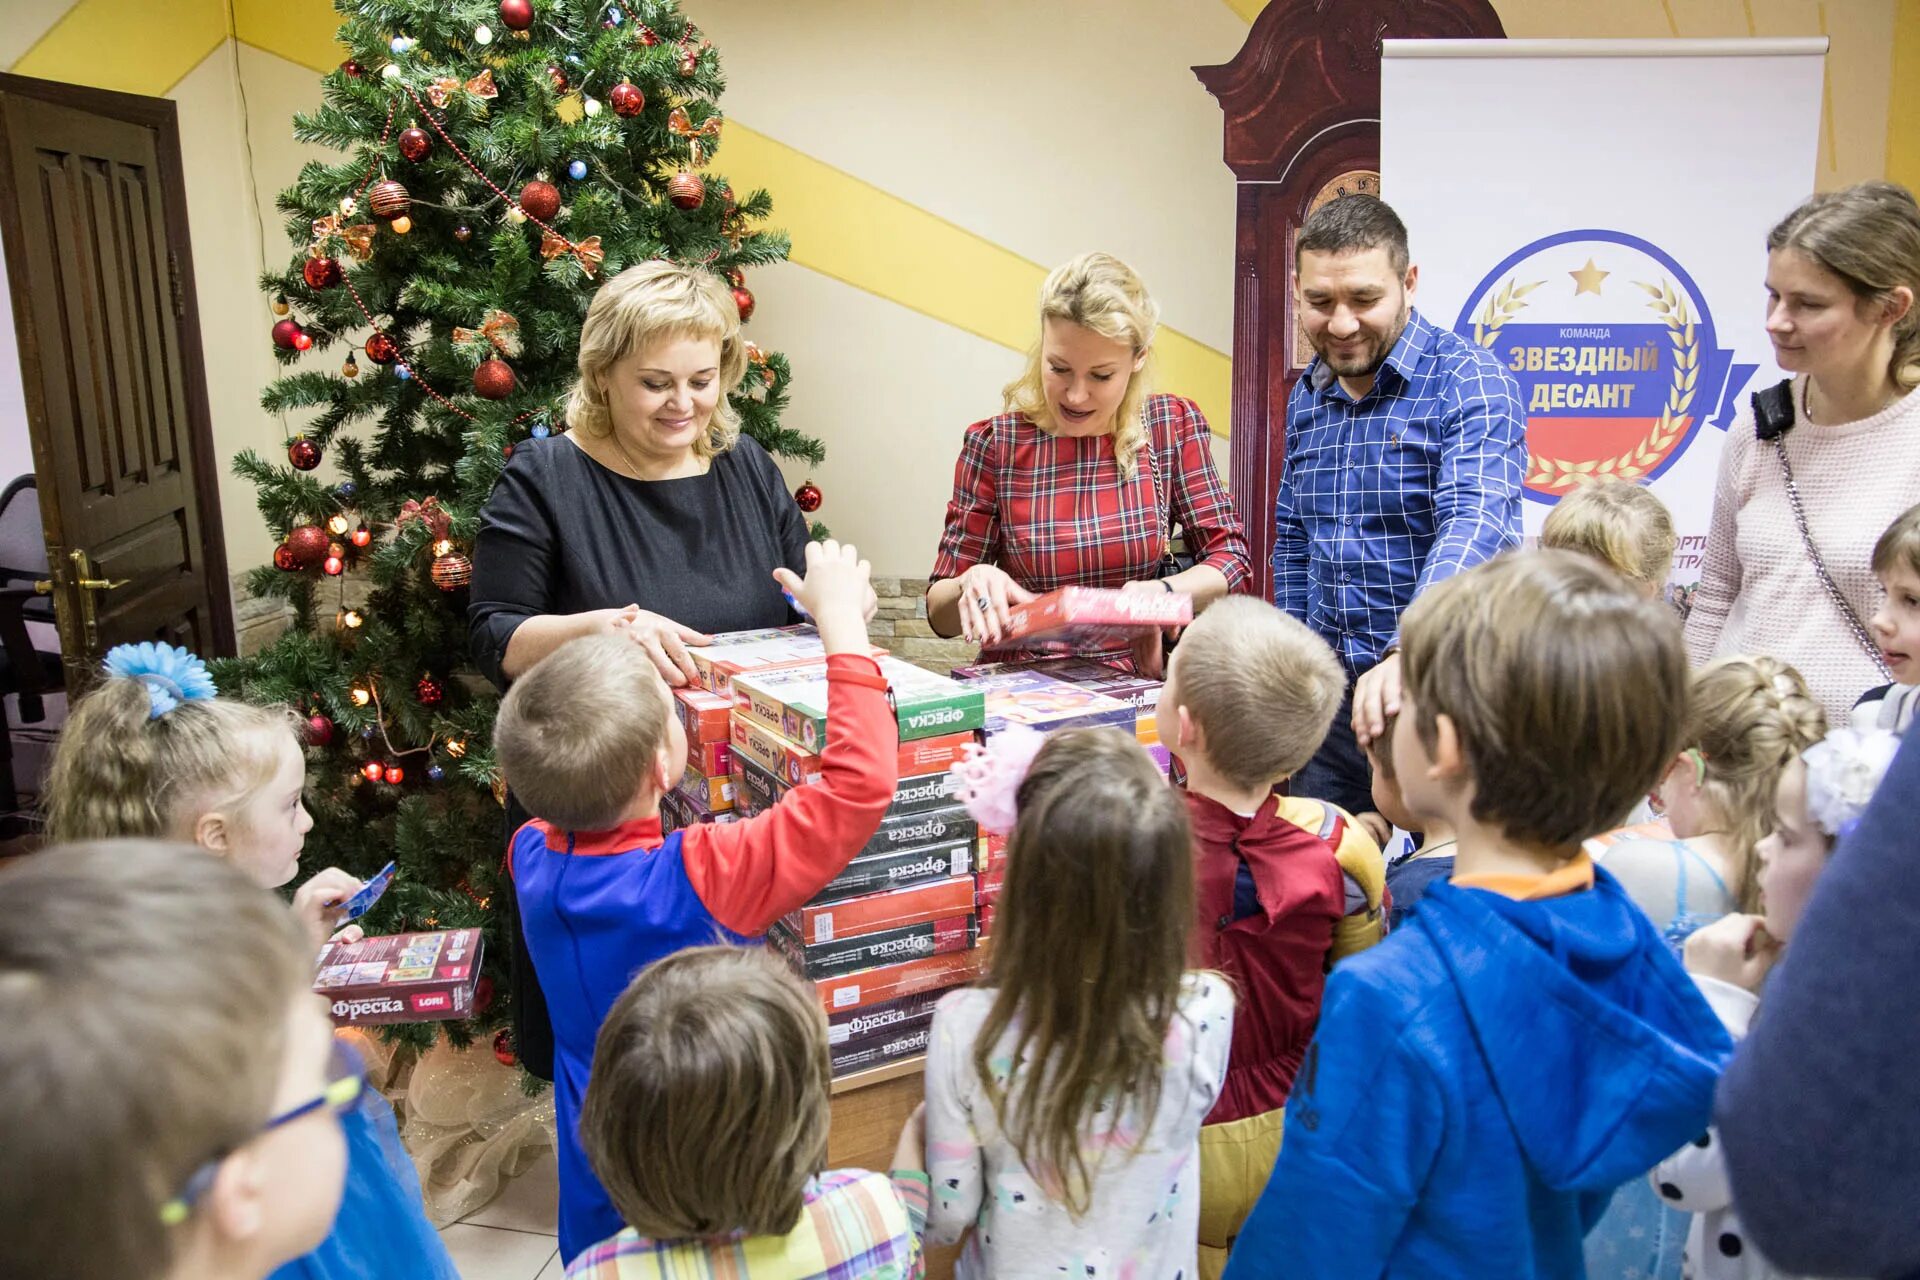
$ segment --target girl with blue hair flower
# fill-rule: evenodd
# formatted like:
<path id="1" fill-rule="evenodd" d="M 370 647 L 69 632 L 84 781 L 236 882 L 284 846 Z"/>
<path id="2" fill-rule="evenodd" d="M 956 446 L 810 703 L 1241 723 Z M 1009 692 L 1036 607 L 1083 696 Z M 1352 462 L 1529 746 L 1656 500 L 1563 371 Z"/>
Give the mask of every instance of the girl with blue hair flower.
<path id="1" fill-rule="evenodd" d="M 107 655 L 103 680 L 73 706 L 49 773 L 48 836 L 58 843 L 153 836 L 193 844 L 233 864 L 266 889 L 285 885 L 297 875 L 306 833 L 314 825 L 303 804 L 305 773 L 301 725 L 290 708 L 271 709 L 219 697 L 204 662 L 183 648 L 151 643 L 118 646 Z M 457 1271 L 424 1211 L 418 1177 L 400 1141 L 392 1108 L 378 1092 L 367 1088 L 342 1119 L 349 1155 L 346 1191 L 332 1231 L 320 1248 L 274 1272 L 271 1280 L 361 1280 L 389 1276 L 420 1280 L 457 1280 Z M 345 903 L 362 882 L 338 868 L 326 868 L 294 890 L 291 906 L 317 946 L 339 925 Z M 360 936 L 356 925 L 336 935 L 351 940 Z"/>

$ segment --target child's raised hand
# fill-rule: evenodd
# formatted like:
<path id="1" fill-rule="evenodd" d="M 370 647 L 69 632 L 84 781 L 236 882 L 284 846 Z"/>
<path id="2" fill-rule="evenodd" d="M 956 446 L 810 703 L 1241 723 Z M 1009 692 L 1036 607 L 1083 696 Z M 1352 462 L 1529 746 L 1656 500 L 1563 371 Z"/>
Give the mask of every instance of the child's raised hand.
<path id="1" fill-rule="evenodd" d="M 339 868 L 329 867 L 318 873 L 301 886 L 293 895 L 292 910 L 317 945 L 325 943 L 342 921 L 348 899 L 362 887 L 362 881 Z"/>
<path id="2" fill-rule="evenodd" d="M 808 544 L 806 551 L 806 575 L 804 580 L 782 565 L 772 572 L 776 580 L 812 618 L 827 652 L 863 652 L 867 641 L 866 615 L 871 586 L 871 568 L 852 545 L 829 539 Z"/>
<path id="3" fill-rule="evenodd" d="M 1764 929 L 1764 916 L 1731 913 L 1703 927 L 1687 938 L 1684 948 L 1684 967 L 1693 975 L 1713 978 L 1756 993 L 1778 956 L 1780 946 Z"/>

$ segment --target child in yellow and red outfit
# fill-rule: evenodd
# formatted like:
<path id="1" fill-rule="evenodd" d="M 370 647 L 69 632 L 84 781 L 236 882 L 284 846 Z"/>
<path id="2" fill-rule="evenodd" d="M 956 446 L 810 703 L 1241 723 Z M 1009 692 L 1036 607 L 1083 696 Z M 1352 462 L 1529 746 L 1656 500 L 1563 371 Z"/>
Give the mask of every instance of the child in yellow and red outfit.
<path id="1" fill-rule="evenodd" d="M 1215 604 L 1182 636 L 1160 706 L 1163 739 L 1186 768 L 1196 872 L 1195 964 L 1223 971 L 1235 983 L 1240 1001 L 1225 1086 L 1201 1131 L 1200 1275 L 1209 1280 L 1224 1269 L 1227 1248 L 1258 1197 L 1278 1155 L 1288 1094 L 1318 1020 L 1326 974 L 1334 961 L 1379 942 L 1385 931 L 1384 862 L 1378 846 L 1351 815 L 1322 801 L 1271 794 L 1316 751 L 1340 703 L 1345 677 L 1331 649 L 1303 625 L 1261 600 L 1234 596 Z"/>

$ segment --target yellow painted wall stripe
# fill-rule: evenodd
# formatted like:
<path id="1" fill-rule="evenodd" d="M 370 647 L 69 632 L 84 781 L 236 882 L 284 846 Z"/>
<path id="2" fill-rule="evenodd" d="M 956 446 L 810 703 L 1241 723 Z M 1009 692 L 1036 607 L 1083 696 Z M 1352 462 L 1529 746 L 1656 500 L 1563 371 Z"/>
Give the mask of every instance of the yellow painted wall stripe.
<path id="1" fill-rule="evenodd" d="M 1224 0 L 1228 7 L 1250 25 L 1266 5 L 1267 0 Z"/>
<path id="2" fill-rule="evenodd" d="M 1896 8 L 1885 169 L 1887 177 L 1912 189 L 1920 188 L 1920 4 L 1913 0 L 1903 0 Z"/>
<path id="3" fill-rule="evenodd" d="M 15 74 L 149 96 L 163 96 L 229 35 L 226 7 L 222 0 L 165 0 L 164 4 L 123 0 L 77 0 L 61 19 L 9 69 Z"/>

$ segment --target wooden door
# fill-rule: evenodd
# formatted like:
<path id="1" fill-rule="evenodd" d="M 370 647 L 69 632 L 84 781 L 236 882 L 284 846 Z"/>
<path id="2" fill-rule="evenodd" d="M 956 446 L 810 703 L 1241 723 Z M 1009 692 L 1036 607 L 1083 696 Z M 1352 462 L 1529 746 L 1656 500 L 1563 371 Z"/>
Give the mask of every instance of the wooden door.
<path id="1" fill-rule="evenodd" d="M 82 685 L 106 648 L 128 641 L 164 640 L 208 656 L 236 651 L 191 271 L 174 105 L 170 102 L 0 75 L 0 233 L 4 236 L 32 443 L 69 687 Z"/>
<path id="2" fill-rule="evenodd" d="M 1271 0 L 1255 19 L 1242 50 L 1227 64 L 1192 68 L 1225 114 L 1223 157 L 1237 179 L 1230 491 L 1248 534 L 1255 565 L 1271 564 L 1274 505 L 1285 459 L 1286 407 L 1293 383 L 1310 360 L 1294 311 L 1292 245 L 1309 211 L 1340 192 L 1378 189 L 1391 201 L 1391 174 L 1379 175 L 1380 44 L 1387 38 L 1498 38 L 1505 33 L 1489 0 Z M 1437 111 L 1477 109 L 1471 104 L 1434 104 Z M 1420 227 L 1409 229 L 1418 262 Z M 1272 583 L 1265 573 L 1261 593 L 1270 596 Z"/>

